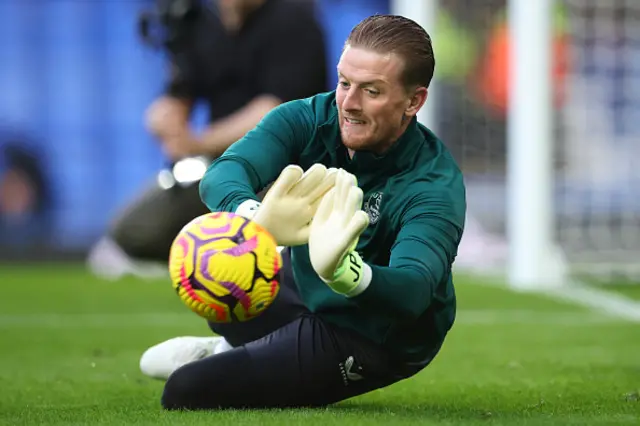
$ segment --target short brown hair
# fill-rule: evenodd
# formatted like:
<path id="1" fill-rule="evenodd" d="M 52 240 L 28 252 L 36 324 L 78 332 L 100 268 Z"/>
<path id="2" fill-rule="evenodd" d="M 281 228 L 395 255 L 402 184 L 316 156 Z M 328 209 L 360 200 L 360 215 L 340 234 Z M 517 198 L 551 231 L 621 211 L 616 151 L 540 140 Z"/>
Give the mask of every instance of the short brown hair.
<path id="1" fill-rule="evenodd" d="M 396 15 L 373 15 L 363 20 L 353 28 L 344 45 L 371 50 L 381 54 L 394 53 L 398 54 L 404 61 L 405 66 L 402 77 L 403 83 L 407 88 L 414 86 L 421 86 L 428 87 L 434 75 L 435 61 L 430 35 L 418 24 L 409 18 Z"/>

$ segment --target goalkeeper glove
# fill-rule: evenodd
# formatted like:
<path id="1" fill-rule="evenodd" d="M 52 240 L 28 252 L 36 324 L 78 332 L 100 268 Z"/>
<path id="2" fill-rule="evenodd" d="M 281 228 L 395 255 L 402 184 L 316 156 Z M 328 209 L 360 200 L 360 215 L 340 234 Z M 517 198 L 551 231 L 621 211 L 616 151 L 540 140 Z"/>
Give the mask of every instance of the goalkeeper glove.
<path id="1" fill-rule="evenodd" d="M 360 235 L 370 223 L 367 214 L 361 210 L 363 195 L 362 190 L 358 188 L 355 176 L 343 170 L 339 170 L 336 178 L 335 187 L 328 192 L 322 200 L 312 223 L 309 238 L 309 255 L 312 266 L 320 278 L 333 290 L 348 297 L 352 297 L 364 291 L 371 281 L 371 268 L 363 262 L 359 255 L 355 250 Z"/>
<path id="2" fill-rule="evenodd" d="M 266 229 L 274 238 L 279 246 L 293 246 L 307 244 L 309 236 L 310 223 L 323 197 L 333 186 L 335 182 L 336 169 L 327 169 L 323 164 L 315 164 L 305 172 L 297 165 L 289 165 L 281 173 L 267 193 L 261 203 L 253 200 L 247 200 L 239 206 L 235 212 L 252 220 Z"/>

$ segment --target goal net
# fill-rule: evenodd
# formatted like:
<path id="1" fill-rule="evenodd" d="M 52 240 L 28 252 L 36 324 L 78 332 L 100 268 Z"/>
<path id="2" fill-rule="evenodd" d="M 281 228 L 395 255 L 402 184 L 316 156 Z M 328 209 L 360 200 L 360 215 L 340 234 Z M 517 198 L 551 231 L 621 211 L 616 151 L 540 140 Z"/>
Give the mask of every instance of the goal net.
<path id="1" fill-rule="evenodd" d="M 556 1 L 551 23 L 553 68 L 554 180 L 553 195 L 555 239 L 570 274 L 579 278 L 607 282 L 640 282 L 640 0 L 564 0 Z M 433 32 L 437 72 L 432 101 L 437 103 L 431 124 L 451 149 L 465 173 L 468 190 L 468 227 L 460 251 L 458 267 L 479 270 L 502 268 L 509 250 L 505 234 L 506 224 L 507 106 L 508 102 L 509 34 L 505 0 L 448 0 L 438 2 L 438 16 Z"/>

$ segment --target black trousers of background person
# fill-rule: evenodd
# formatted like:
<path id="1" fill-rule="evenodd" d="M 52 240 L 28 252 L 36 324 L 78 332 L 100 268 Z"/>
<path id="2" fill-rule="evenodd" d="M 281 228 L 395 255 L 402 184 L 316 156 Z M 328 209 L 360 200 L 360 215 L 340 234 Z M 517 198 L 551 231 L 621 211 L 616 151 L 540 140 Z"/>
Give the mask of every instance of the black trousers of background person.
<path id="1" fill-rule="evenodd" d="M 162 188 L 156 183 L 147 188 L 122 211 L 115 219 L 110 227 L 108 233 L 112 240 L 130 257 L 137 260 L 159 262 L 167 262 L 172 242 L 183 227 L 198 216 L 209 213 L 209 209 L 203 203 L 200 198 L 198 184 L 194 183 L 186 187 L 175 186 L 168 189 Z"/>
<path id="2" fill-rule="evenodd" d="M 210 212 L 206 205 L 202 202 L 199 192 L 199 181 L 185 187 L 177 186 L 166 189 L 154 183 L 135 198 L 115 219 L 111 225 L 108 233 L 112 240 L 130 257 L 136 260 L 158 262 L 167 262 L 172 242 L 185 225 L 197 217 Z M 269 187 L 257 193 L 258 199 L 262 199 Z"/>
<path id="3" fill-rule="evenodd" d="M 307 310 L 299 299 L 291 271 L 289 253 L 287 249 L 283 253 L 284 264 L 281 276 L 281 290 L 275 301 L 261 316 L 244 323 L 222 324 L 209 324 L 211 329 L 227 339 L 234 349 L 187 364 L 175 371 L 166 382 L 161 401 L 165 409 L 199 410 L 206 409 L 311 407 L 326 406 L 392 384 L 415 373 L 399 373 L 394 369 L 387 353 L 377 345 L 352 332 L 329 324 Z"/>

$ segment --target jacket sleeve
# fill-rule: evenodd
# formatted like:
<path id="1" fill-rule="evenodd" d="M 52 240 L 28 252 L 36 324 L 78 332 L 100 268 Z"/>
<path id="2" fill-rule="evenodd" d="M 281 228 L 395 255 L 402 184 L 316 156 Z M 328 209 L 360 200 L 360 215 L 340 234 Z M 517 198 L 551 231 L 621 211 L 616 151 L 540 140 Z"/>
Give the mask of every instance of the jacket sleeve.
<path id="1" fill-rule="evenodd" d="M 305 100 L 297 100 L 280 105 L 269 112 L 256 127 L 235 143 L 220 157 L 211 164 L 201 181 L 199 188 L 201 199 L 211 211 L 235 211 L 240 204 L 248 199 L 257 200 L 257 193 L 275 180 L 281 171 L 289 164 L 296 164 L 304 147 L 311 138 L 314 126 L 311 108 Z"/>
<path id="2" fill-rule="evenodd" d="M 371 281 L 366 290 L 352 299 L 363 309 L 375 310 L 391 317 L 413 319 L 421 315 L 429 306 L 438 287 L 447 283 L 463 232 L 465 212 L 464 194 L 460 203 L 449 190 L 432 194 L 424 194 L 416 197 L 408 203 L 400 222 L 400 229 L 392 249 L 388 266 L 369 265 L 371 269 Z"/>

